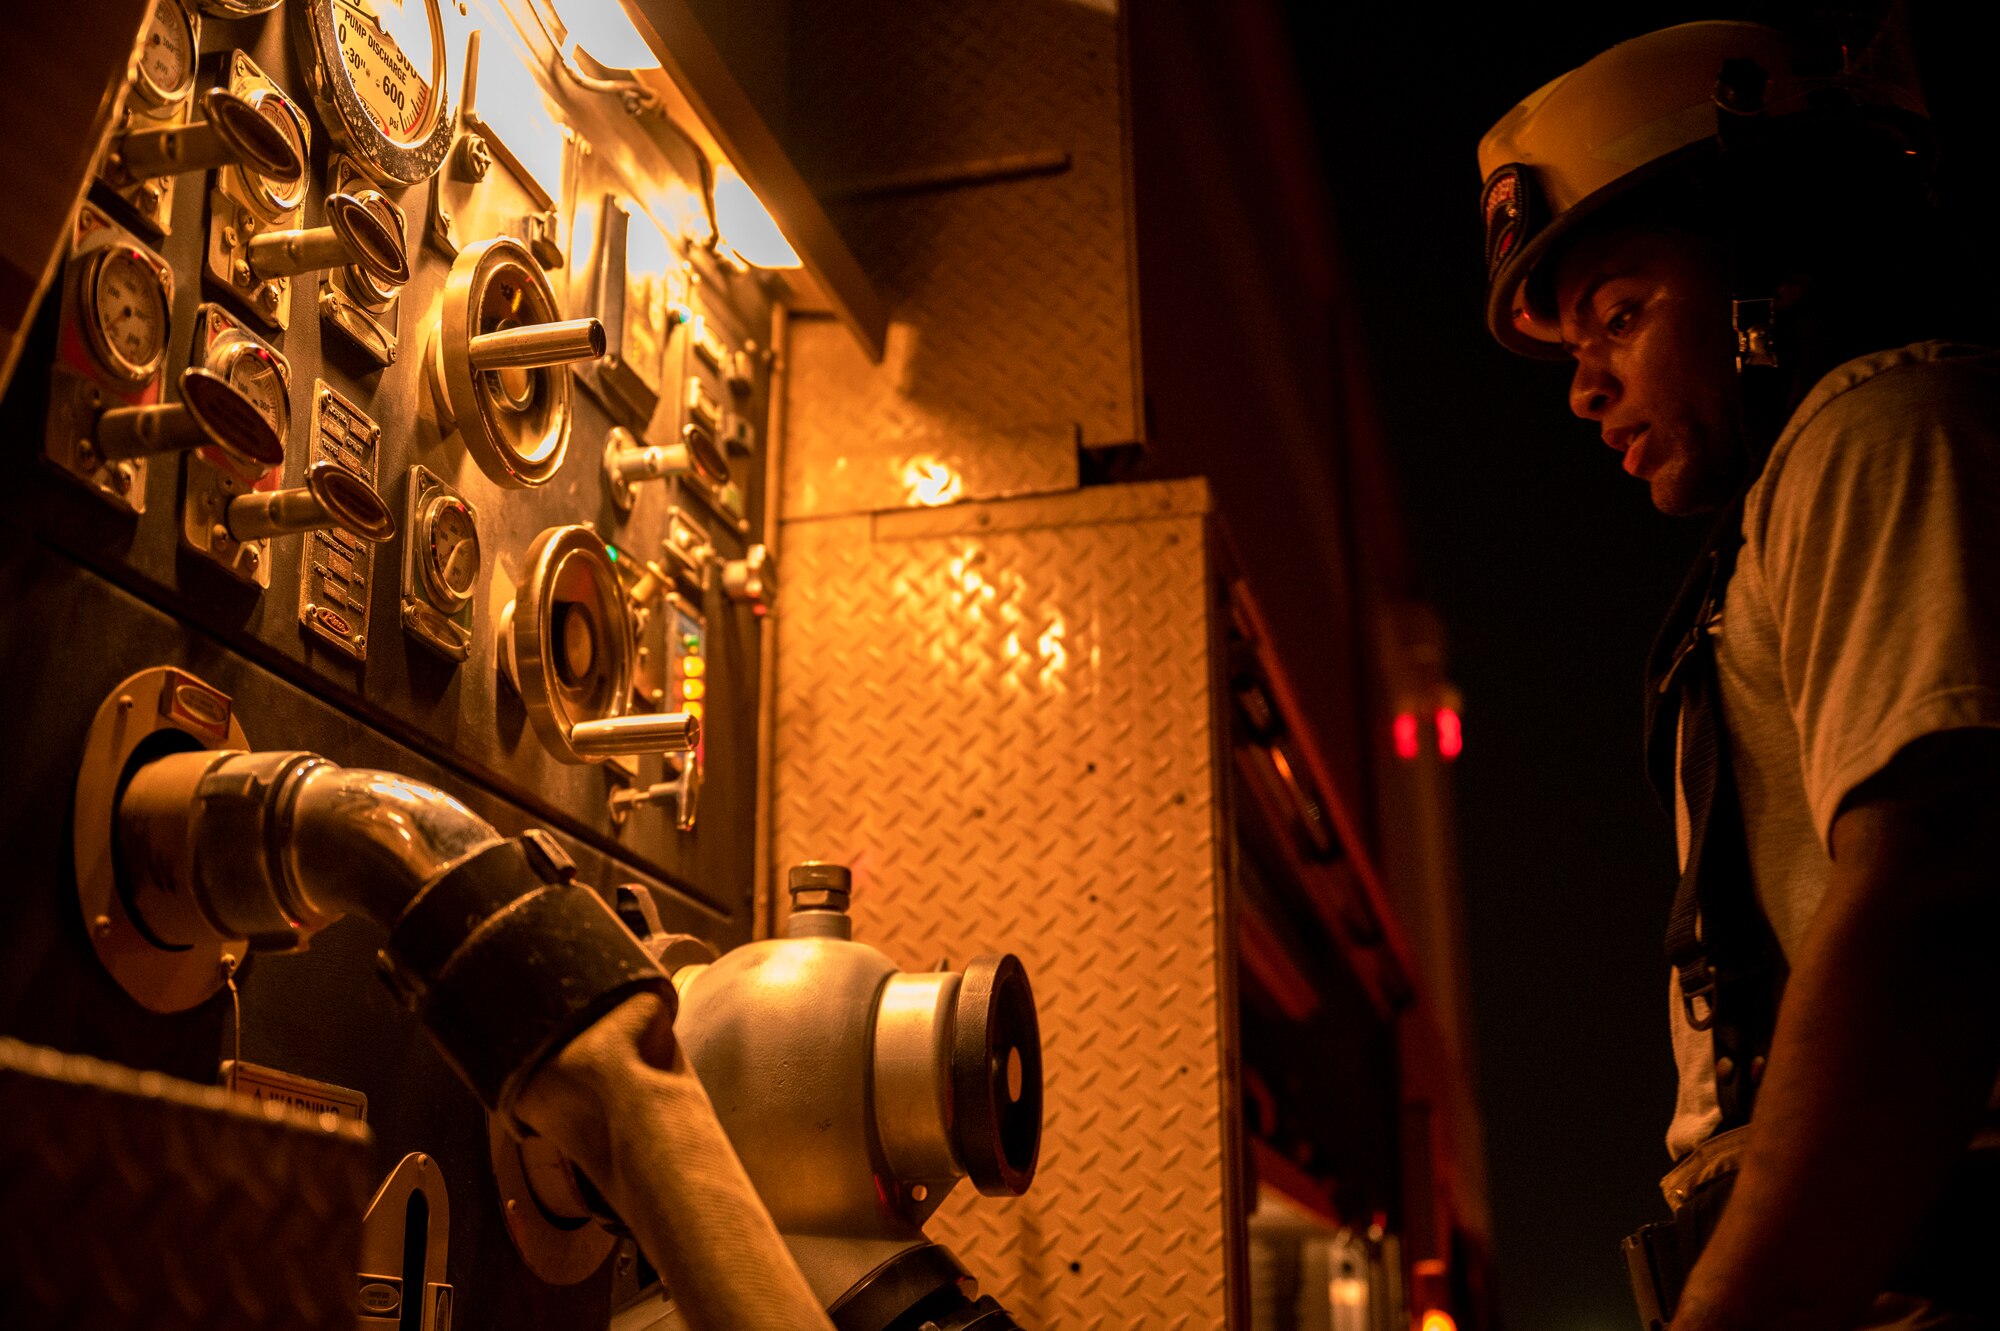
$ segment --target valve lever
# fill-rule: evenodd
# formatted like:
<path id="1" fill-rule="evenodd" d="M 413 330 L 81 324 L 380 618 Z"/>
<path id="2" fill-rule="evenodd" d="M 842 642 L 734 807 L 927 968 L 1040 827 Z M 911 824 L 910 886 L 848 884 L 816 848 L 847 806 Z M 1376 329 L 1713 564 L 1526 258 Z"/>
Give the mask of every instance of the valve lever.
<path id="1" fill-rule="evenodd" d="M 318 228 L 269 232 L 252 237 L 247 254 L 251 273 L 259 280 L 290 276 L 323 269 L 357 265 L 388 286 L 401 286 L 410 279 L 407 243 L 383 197 L 377 191 L 365 190 L 355 194 L 335 193 L 326 197 L 327 225 Z"/>
<path id="2" fill-rule="evenodd" d="M 399 524 L 378 491 L 363 477 L 338 463 L 322 459 L 308 467 L 305 486 L 236 497 L 225 511 L 224 525 L 230 538 L 240 542 L 337 527 L 373 544 L 393 539 Z"/>
<path id="3" fill-rule="evenodd" d="M 177 452 L 213 445 L 236 457 L 266 468 L 283 461 L 284 441 L 268 419 L 243 393 L 219 375 L 202 367 L 189 367 L 179 378 L 180 402 L 113 408 L 97 417 L 92 445 L 101 457 L 114 460 Z"/>
<path id="4" fill-rule="evenodd" d="M 305 164 L 287 137 L 243 97 L 218 86 L 202 96 L 205 120 L 191 124 L 135 131 L 125 134 L 114 149 L 117 162 L 129 176 L 138 180 L 238 165 L 279 184 L 297 181 L 305 173 Z"/>
<path id="5" fill-rule="evenodd" d="M 513 327 L 478 335 L 467 342 L 467 357 L 472 369 L 479 371 L 556 366 L 603 357 L 607 347 L 607 336 L 602 322 L 594 317 Z"/>

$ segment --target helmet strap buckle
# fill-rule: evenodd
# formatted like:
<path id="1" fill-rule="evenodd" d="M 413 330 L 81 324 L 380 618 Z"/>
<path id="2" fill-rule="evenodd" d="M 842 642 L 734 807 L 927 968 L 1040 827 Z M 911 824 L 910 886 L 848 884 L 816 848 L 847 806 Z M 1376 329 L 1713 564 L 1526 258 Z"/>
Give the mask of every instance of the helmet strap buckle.
<path id="1" fill-rule="evenodd" d="M 1776 301 L 1772 298 L 1738 299 L 1732 302 L 1732 319 L 1736 340 L 1735 366 L 1739 374 L 1751 367 L 1777 367 L 1779 363 L 1774 331 Z"/>

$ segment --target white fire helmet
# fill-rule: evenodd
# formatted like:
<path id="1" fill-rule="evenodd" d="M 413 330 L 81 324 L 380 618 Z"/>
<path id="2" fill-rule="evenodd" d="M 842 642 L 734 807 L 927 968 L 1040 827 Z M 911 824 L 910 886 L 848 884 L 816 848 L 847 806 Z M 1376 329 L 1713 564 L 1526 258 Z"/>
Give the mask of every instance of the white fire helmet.
<path id="1" fill-rule="evenodd" d="M 1563 356 L 1553 310 L 1542 308 L 1529 279 L 1562 238 L 1608 203 L 1716 148 L 1720 117 L 1746 114 L 1774 124 L 1780 117 L 1861 113 L 1881 123 L 1922 123 L 1927 112 L 1901 46 L 1879 41 L 1860 59 L 1810 51 L 1778 29 L 1745 22 L 1707 21 L 1670 27 L 1623 42 L 1536 90 L 1500 119 L 1479 142 L 1489 330 L 1508 349 L 1536 358 Z"/>

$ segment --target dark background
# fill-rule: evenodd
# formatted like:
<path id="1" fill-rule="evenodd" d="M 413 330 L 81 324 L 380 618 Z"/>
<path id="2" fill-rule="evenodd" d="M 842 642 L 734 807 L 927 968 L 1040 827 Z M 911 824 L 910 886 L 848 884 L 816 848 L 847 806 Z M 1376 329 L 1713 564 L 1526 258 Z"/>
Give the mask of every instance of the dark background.
<path id="1" fill-rule="evenodd" d="M 1458 767 L 1462 862 L 1504 1322 L 1513 1331 L 1606 1331 L 1635 1325 L 1616 1244 L 1622 1234 L 1665 1213 L 1657 1190 L 1673 1088 L 1660 936 L 1672 887 L 1672 838 L 1645 785 L 1639 762 L 1640 671 L 1644 652 L 1701 529 L 1658 516 L 1591 427 L 1566 412 L 1567 369 L 1511 358 L 1484 334 L 1475 147 L 1480 135 L 1521 96 L 1621 39 L 1692 18 L 1784 17 L 1771 7 L 1634 4 L 1444 7 L 1414 3 L 1339 5 L 1289 0 L 1287 11 L 1299 82 L 1315 123 L 1363 344 L 1393 461 L 1419 584 L 1449 626 L 1452 670 L 1466 695 L 1466 749 Z M 1993 19 L 1920 3 L 1911 16 L 1941 143 L 1941 180 L 1949 204 L 1970 234 L 1991 233 Z"/>

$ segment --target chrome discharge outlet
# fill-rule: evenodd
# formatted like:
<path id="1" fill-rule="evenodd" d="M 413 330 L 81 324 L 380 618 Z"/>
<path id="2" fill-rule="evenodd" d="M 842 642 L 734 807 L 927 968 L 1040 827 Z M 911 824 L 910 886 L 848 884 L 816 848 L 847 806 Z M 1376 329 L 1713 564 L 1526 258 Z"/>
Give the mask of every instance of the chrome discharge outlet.
<path id="1" fill-rule="evenodd" d="M 168 952 L 237 942 L 236 950 L 289 951 L 346 915 L 364 916 L 388 932 L 377 958 L 382 977 L 404 1006 L 420 1018 L 442 1054 L 491 1111 L 507 1116 L 518 1093 L 544 1061 L 627 997 L 646 991 L 673 997 L 661 968 L 606 903 L 574 880 L 575 868 L 554 838 L 537 831 L 506 840 L 467 807 L 438 789 L 394 773 L 343 768 L 311 753 L 206 749 L 165 754 L 135 768 L 117 800 L 109 833 L 116 840 L 125 908 L 144 944 Z"/>
<path id="2" fill-rule="evenodd" d="M 791 869 L 788 936 L 749 943 L 708 964 L 685 965 L 673 974 L 682 999 L 674 1033 L 808 1283 L 840 1331 L 883 1331 L 927 1321 L 942 1331 L 1006 1331 L 1018 1325 L 991 1297 L 979 1297 L 969 1272 L 951 1253 L 924 1236 L 923 1225 L 961 1178 L 992 1197 L 1023 1194 L 1035 1175 L 1042 1125 L 1041 1044 L 1034 1000 L 1025 969 L 1013 955 L 978 956 L 962 972 L 901 973 L 886 955 L 852 939 L 850 872 L 839 864 L 807 863 Z"/>

